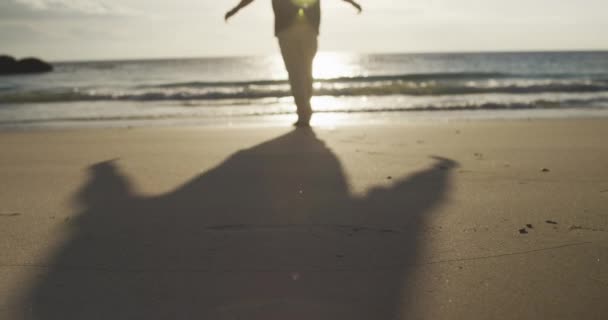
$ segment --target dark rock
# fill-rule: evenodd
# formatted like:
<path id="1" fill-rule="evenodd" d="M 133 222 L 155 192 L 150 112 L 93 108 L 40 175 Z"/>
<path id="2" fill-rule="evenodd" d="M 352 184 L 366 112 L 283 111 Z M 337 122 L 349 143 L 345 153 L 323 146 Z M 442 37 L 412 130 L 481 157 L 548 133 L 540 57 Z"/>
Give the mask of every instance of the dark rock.
<path id="1" fill-rule="evenodd" d="M 520 229 L 519 228 L 519 233 L 522 234 L 526 234 L 529 232 L 524 228 Z"/>
<path id="2" fill-rule="evenodd" d="M 16 65 L 17 61 L 13 57 L 4 55 L 0 55 L 0 70 L 4 70 L 15 65 Z"/>
<path id="3" fill-rule="evenodd" d="M 35 58 L 26 58 L 19 61 L 18 60 L 18 64 L 20 68 L 24 72 L 49 72 L 53 70 L 53 66 L 50 64 L 39 59 Z"/>
<path id="4" fill-rule="evenodd" d="M 553 225 L 559 224 L 557 222 L 550 220 L 546 220 L 545 222 L 549 224 L 555 224 Z"/>
<path id="5" fill-rule="evenodd" d="M 551 171 L 547 168 L 542 168 L 541 171 L 544 172 L 549 172 Z"/>
<path id="6" fill-rule="evenodd" d="M 533 225 L 531 224 L 526 224 L 526 227 L 530 229 L 533 229 Z"/>
<path id="7" fill-rule="evenodd" d="M 53 66 L 48 63 L 36 58 L 26 58 L 18 60 L 10 56 L 2 55 L 4 56 L 0 56 L 0 75 L 19 74 L 38 73 L 49 72 L 53 70 Z"/>

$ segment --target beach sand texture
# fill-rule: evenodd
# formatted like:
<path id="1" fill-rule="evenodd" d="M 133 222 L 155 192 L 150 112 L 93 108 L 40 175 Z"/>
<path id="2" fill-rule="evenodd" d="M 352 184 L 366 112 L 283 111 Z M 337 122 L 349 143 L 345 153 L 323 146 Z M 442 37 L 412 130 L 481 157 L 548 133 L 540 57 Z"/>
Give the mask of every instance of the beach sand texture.
<path id="1" fill-rule="evenodd" d="M 352 126 L 293 130 L 286 128 L 152 128 L 0 132 L 0 319 L 561 319 L 607 319 L 608 308 L 608 119 L 442 122 Z"/>

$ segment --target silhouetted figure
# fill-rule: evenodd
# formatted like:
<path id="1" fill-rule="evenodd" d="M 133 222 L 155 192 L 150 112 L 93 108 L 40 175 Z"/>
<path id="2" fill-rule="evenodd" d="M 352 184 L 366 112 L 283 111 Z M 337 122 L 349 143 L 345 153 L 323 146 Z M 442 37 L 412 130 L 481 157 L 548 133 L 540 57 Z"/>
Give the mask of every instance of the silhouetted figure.
<path id="1" fill-rule="evenodd" d="M 313 94 L 313 61 L 318 48 L 317 38 L 319 31 L 321 17 L 320 0 L 272 0 L 273 9 L 275 17 L 275 35 L 278 39 L 283 59 L 288 72 L 292 93 L 297 107 L 298 121 L 293 125 L 298 126 L 308 126 L 312 115 L 311 99 Z M 224 15 L 226 20 L 255 0 L 242 0 L 239 4 Z M 353 0 L 342 0 L 351 4 L 361 12 L 361 6 Z"/>
<path id="2" fill-rule="evenodd" d="M 159 195 L 145 195 L 135 191 L 128 175 L 119 167 L 120 161 L 103 162 L 89 168 L 90 177 L 75 196 L 82 209 L 65 227 L 66 237 L 51 259 L 48 269 L 43 269 L 22 304 L 29 320 L 164 319 L 347 319 L 351 320 L 398 319 L 411 300 L 408 275 L 410 266 L 419 263 L 420 231 L 449 194 L 452 169 L 457 163 L 448 159 L 437 158 L 407 177 L 395 177 L 391 185 L 373 188 L 365 196 L 351 193 L 347 177 L 338 158 L 324 142 L 317 138 L 312 130 L 299 128 L 287 134 L 235 153 L 213 168 L 194 177 L 179 187 Z"/>

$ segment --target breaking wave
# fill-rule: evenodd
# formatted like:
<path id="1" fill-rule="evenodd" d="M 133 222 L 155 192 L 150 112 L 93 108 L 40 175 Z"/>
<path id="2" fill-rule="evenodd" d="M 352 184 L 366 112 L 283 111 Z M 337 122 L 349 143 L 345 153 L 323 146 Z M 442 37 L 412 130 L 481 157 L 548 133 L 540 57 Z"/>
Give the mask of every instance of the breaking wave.
<path id="1" fill-rule="evenodd" d="M 514 94 L 563 93 L 587 93 L 608 92 L 608 79 L 597 77 L 580 77 L 576 75 L 522 75 L 499 73 L 429 73 L 427 74 L 412 74 L 324 79 L 315 80 L 315 95 L 320 96 L 346 97 L 359 96 L 387 96 L 391 95 L 420 96 L 463 95 L 486 94 Z M 44 89 L 23 91 L 6 89 L 0 91 L 0 103 L 35 103 L 93 101 L 183 101 L 237 99 L 281 98 L 290 96 L 290 89 L 287 80 L 260 80 L 239 82 L 200 82 L 166 83 L 133 87 L 99 88 L 76 87 Z"/>

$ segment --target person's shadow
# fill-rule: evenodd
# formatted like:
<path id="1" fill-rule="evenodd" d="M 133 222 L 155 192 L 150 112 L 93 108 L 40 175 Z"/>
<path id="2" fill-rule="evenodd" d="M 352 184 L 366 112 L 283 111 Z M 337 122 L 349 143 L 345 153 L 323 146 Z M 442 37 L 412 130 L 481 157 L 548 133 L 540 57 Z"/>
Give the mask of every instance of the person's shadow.
<path id="1" fill-rule="evenodd" d="M 86 207 L 71 224 L 72 233 L 54 258 L 51 270 L 33 286 L 28 301 L 33 319 L 324 319 L 397 319 L 405 303 L 403 294 L 407 288 L 408 266 L 413 265 L 421 243 L 417 243 L 417 230 L 448 194 L 450 173 L 457 163 L 449 159 L 435 158 L 428 168 L 402 179 L 396 179 L 392 187 L 372 189 L 365 197 L 353 197 L 338 159 L 310 129 L 298 129 L 280 137 L 235 154 L 215 168 L 204 173 L 169 194 L 152 197 L 140 196 L 133 191 L 128 177 L 119 171 L 116 161 L 102 162 L 91 167 L 89 180 L 76 197 Z"/>

